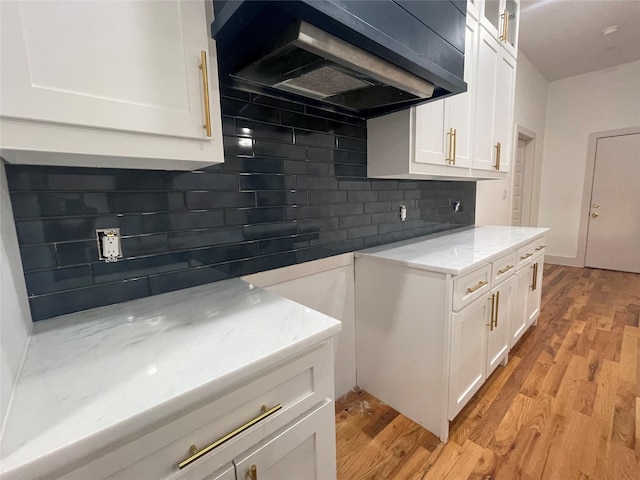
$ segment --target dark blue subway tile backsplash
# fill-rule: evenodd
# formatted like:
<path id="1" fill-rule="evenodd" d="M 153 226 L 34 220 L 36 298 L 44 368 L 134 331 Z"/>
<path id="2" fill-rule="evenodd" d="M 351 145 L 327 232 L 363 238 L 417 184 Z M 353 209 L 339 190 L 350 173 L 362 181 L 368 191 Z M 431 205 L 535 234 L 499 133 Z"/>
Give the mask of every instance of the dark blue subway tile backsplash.
<path id="1" fill-rule="evenodd" d="M 368 179 L 366 175 L 366 123 L 363 119 L 279 99 L 233 90 L 222 91 L 222 104 L 225 163 L 189 172 L 5 165 L 33 319 L 37 320 L 280 267 L 473 224 L 475 212 L 475 183 Z M 121 229 L 123 257 L 118 263 L 105 263 L 98 260 L 95 229 L 115 227 Z M 407 222 L 398 220 L 399 205 L 407 205 Z M 461 201 L 465 211 L 454 214 L 451 201 Z"/>

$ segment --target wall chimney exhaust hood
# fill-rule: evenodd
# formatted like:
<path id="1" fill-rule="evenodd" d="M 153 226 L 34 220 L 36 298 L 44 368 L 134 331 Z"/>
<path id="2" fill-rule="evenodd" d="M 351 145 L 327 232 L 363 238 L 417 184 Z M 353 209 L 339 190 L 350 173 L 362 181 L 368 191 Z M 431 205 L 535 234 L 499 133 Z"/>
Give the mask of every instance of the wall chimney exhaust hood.
<path id="1" fill-rule="evenodd" d="M 220 81 L 234 87 L 318 106 L 330 106 L 335 110 L 368 118 L 388 113 L 436 98 L 466 91 L 466 85 L 463 80 L 465 15 L 460 2 L 416 2 L 396 0 L 358 1 L 232 1 L 216 0 L 212 34 L 217 42 Z M 431 28 L 424 22 L 432 22 Z"/>

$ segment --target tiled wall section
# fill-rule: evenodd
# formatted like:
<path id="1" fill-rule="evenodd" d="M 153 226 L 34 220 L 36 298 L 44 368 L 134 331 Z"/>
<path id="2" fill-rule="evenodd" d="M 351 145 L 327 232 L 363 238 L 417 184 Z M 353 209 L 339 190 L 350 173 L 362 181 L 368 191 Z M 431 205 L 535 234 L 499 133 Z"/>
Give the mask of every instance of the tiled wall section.
<path id="1" fill-rule="evenodd" d="M 311 260 L 422 235 L 474 224 L 475 182 L 370 180 L 366 178 L 366 128 L 363 120 L 275 99 L 229 90 L 222 97 L 225 163 L 196 172 L 184 172 L 20 166 L 10 165 L 6 167 L 33 319 L 40 320 L 63 314 Z M 113 265 L 98 261 L 95 228 L 120 227 L 124 259 Z M 409 218 L 402 224 L 398 219 L 399 205 L 406 204 Z M 451 201 L 461 200 L 465 211 L 454 214 Z"/>

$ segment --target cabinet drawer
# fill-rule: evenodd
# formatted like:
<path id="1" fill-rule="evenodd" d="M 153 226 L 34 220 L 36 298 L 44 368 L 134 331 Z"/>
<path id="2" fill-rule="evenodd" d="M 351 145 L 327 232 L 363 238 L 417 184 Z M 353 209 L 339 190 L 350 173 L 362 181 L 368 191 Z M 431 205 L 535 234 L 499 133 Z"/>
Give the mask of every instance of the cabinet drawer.
<path id="1" fill-rule="evenodd" d="M 519 269 L 531 263 L 533 255 L 535 254 L 535 249 L 536 243 L 532 242 L 524 246 L 519 248 L 516 253 L 516 268 Z"/>
<path id="2" fill-rule="evenodd" d="M 546 246 L 546 239 L 545 237 L 541 237 L 533 242 L 534 248 L 534 252 L 537 254 L 544 253 Z"/>
<path id="3" fill-rule="evenodd" d="M 494 287 L 515 273 L 516 259 L 516 252 L 514 251 L 492 262 L 492 278 L 491 285 Z"/>
<path id="4" fill-rule="evenodd" d="M 212 472 L 225 467 L 237 456 L 328 398 L 333 398 L 333 351 L 331 342 L 326 342 L 313 350 L 264 373 L 248 382 L 243 382 L 240 387 L 216 396 L 209 402 L 180 417 L 168 419 L 156 429 L 126 444 L 64 477 L 66 479 L 107 478 L 111 479 L 134 478 L 175 479 L 203 478 Z M 177 466 L 190 456 L 190 445 L 195 445 L 199 451 L 226 437 L 220 444 L 180 470 Z M 280 404 L 280 409 L 240 431 L 241 427 L 261 416 L 263 404 L 269 409 Z"/>
<path id="5" fill-rule="evenodd" d="M 537 254 L 544 253 L 545 247 L 546 246 L 545 237 L 540 237 L 542 238 L 537 239 L 518 249 L 516 255 L 516 268 L 518 269 L 522 267 L 531 263 L 533 256 Z"/>
<path id="6" fill-rule="evenodd" d="M 490 287 L 491 271 L 491 264 L 489 263 L 471 272 L 456 278 L 453 281 L 453 310 L 457 311 L 477 298 L 489 291 Z"/>

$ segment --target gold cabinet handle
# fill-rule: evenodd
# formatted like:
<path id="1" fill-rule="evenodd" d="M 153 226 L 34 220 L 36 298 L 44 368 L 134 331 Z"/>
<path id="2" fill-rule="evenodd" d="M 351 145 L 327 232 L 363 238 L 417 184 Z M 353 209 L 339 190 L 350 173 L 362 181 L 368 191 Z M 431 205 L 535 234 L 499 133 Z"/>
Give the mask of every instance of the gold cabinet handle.
<path id="1" fill-rule="evenodd" d="M 506 41 L 506 19 L 507 13 L 506 9 L 501 15 L 500 13 L 501 27 L 502 33 L 500 33 L 499 37 L 499 41 Z"/>
<path id="2" fill-rule="evenodd" d="M 467 293 L 472 293 L 476 291 L 484 286 L 488 284 L 488 281 L 480 281 L 476 286 L 467 288 Z"/>
<path id="3" fill-rule="evenodd" d="M 490 331 L 493 331 L 494 327 L 494 317 L 495 303 L 496 295 L 492 293 L 491 298 L 491 307 L 490 322 L 489 327 L 490 325 Z"/>
<path id="4" fill-rule="evenodd" d="M 500 166 L 501 148 L 501 143 L 499 142 L 497 142 L 494 148 L 496 148 L 496 162 L 494 166 L 495 170 L 500 170 Z"/>
<path id="5" fill-rule="evenodd" d="M 512 265 L 507 265 L 504 269 L 498 270 L 499 275 L 500 274 L 503 274 L 514 268 L 514 266 Z"/>
<path id="6" fill-rule="evenodd" d="M 254 463 L 247 472 L 247 477 L 251 480 L 258 480 L 257 471 L 257 467 Z"/>
<path id="7" fill-rule="evenodd" d="M 282 409 L 282 404 L 279 404 L 269 409 L 265 406 L 262 407 L 262 413 L 256 417 L 232 431 L 228 433 L 208 446 L 199 451 L 193 444 L 190 448 L 190 456 L 178 464 L 179 469 L 182 469 L 209 452 L 261 421 L 273 414 Z"/>
<path id="8" fill-rule="evenodd" d="M 508 10 L 505 10 L 505 22 L 504 37 L 504 41 L 507 42 L 508 42 L 509 22 L 509 14 Z"/>
<path id="9" fill-rule="evenodd" d="M 537 247 L 534 249 L 537 251 L 539 251 L 545 248 L 545 245 L 541 245 Z"/>
<path id="10" fill-rule="evenodd" d="M 533 276 L 532 283 L 531 287 L 532 291 L 535 291 L 537 287 L 537 280 L 538 268 L 538 264 L 537 262 L 530 267 L 533 268 Z"/>
<path id="11" fill-rule="evenodd" d="M 202 72 L 202 76 L 204 95 L 205 117 L 205 123 L 203 126 L 206 130 L 207 137 L 211 137 L 211 127 L 210 104 L 208 82 L 208 71 L 207 66 L 206 51 L 202 50 L 201 53 L 201 63 L 199 66 Z"/>
<path id="12" fill-rule="evenodd" d="M 454 150 L 454 129 L 450 128 L 448 133 L 447 134 L 449 146 L 448 153 L 446 160 L 446 162 L 450 164 L 454 164 L 455 163 Z"/>
<path id="13" fill-rule="evenodd" d="M 456 161 L 457 141 L 457 129 L 453 129 L 453 164 L 454 166 Z"/>
<path id="14" fill-rule="evenodd" d="M 524 256 L 521 256 L 520 259 L 523 260 L 524 260 L 532 256 L 534 254 L 532 253 L 528 253 Z"/>
<path id="15" fill-rule="evenodd" d="M 595 212 L 590 215 L 594 218 L 596 218 L 600 215 L 596 212 Z"/>
<path id="16" fill-rule="evenodd" d="M 500 291 L 496 292 L 496 302 L 494 320 L 494 325 L 496 329 L 498 326 L 499 305 L 500 295 Z"/>

